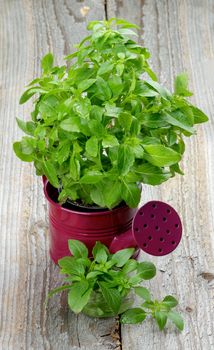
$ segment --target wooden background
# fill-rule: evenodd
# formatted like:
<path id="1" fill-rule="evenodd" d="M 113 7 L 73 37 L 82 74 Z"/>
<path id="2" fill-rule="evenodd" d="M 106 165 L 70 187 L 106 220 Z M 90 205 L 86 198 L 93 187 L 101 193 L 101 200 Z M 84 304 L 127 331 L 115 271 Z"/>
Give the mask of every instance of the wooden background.
<path id="1" fill-rule="evenodd" d="M 0 255 L 0 298 L 1 316 L 0 329 L 1 335 L 0 350 L 84 349 L 89 350 L 103 349 L 144 350 L 209 350 L 214 349 L 213 299 L 214 295 L 214 261 L 213 257 L 214 237 L 214 103 L 214 0 L 208 0 L 106 0 L 11 0 L 0 0 L 0 135 L 1 139 L 0 154 L 0 204 L 1 208 Z M 184 177 L 179 176 L 156 188 L 143 186 L 142 204 L 151 199 L 160 199 L 168 202 L 176 208 L 183 218 L 184 234 L 182 242 L 177 250 L 169 256 L 158 258 L 142 255 L 142 259 L 151 259 L 158 267 L 157 277 L 149 283 L 155 297 L 173 294 L 180 300 L 180 309 L 185 319 L 185 330 L 180 334 L 172 327 L 161 333 L 151 321 L 139 326 L 119 326 L 118 321 L 114 319 L 102 320 L 90 319 L 82 315 L 76 316 L 69 311 L 66 302 L 65 295 L 56 295 L 45 309 L 44 302 L 48 290 L 59 283 L 58 270 L 50 260 L 48 252 L 48 232 L 46 206 L 42 190 L 41 179 L 35 176 L 33 166 L 19 161 L 12 152 L 12 142 L 20 138 L 21 134 L 15 122 L 15 116 L 29 117 L 30 102 L 22 107 L 17 104 L 25 84 L 40 73 L 40 58 L 49 51 L 54 52 L 57 63 L 61 63 L 63 56 L 71 52 L 73 44 L 78 42 L 86 33 L 86 22 L 93 19 L 116 17 L 123 17 L 140 25 L 140 40 L 151 50 L 153 67 L 162 81 L 172 88 L 174 75 L 184 70 L 189 73 L 191 89 L 195 92 L 193 101 L 209 115 L 210 122 L 199 128 L 197 136 L 187 141 L 187 149 L 183 163 Z M 91 9 L 86 17 L 79 11 L 86 5 Z"/>

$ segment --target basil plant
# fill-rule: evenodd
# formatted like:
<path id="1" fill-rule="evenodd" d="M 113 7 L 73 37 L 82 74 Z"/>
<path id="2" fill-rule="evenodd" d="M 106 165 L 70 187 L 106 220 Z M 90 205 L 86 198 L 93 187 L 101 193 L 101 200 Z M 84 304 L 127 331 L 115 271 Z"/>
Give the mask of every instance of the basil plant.
<path id="1" fill-rule="evenodd" d="M 140 284 L 146 280 L 152 279 L 156 274 L 156 269 L 154 263 L 146 261 L 139 262 L 131 258 L 135 248 L 127 248 L 111 254 L 106 246 L 97 241 L 92 250 L 92 257 L 90 260 L 87 247 L 81 242 L 77 240 L 69 240 L 68 245 L 72 256 L 64 257 L 58 261 L 61 274 L 66 275 L 62 285 L 50 291 L 47 297 L 51 297 L 55 294 L 64 291 L 68 291 L 67 299 L 70 310 L 77 314 L 81 312 L 91 317 L 111 317 L 120 315 L 120 322 L 124 324 L 131 324 L 142 323 L 145 319 L 150 318 L 154 319 L 161 330 L 165 328 L 168 320 L 172 322 L 181 332 L 184 327 L 184 322 L 182 316 L 176 311 L 172 310 L 178 305 L 178 301 L 174 297 L 170 295 L 165 296 L 163 300 L 159 300 L 153 299 L 149 290 Z M 132 307 L 134 300 L 134 295 L 138 296 L 140 304 L 138 307 Z"/>
<path id="2" fill-rule="evenodd" d="M 148 50 L 132 39 L 136 34 L 132 28 L 138 28 L 122 19 L 113 19 L 106 21 L 91 21 L 88 26 L 90 34 L 77 45 L 76 50 L 65 58 L 69 65 L 55 66 L 52 53 L 48 53 L 41 61 L 42 71 L 41 77 L 34 79 L 20 98 L 21 105 L 34 96 L 34 109 L 31 114 L 31 121 L 25 122 L 17 118 L 18 125 L 27 135 L 20 141 L 14 143 L 14 151 L 21 160 L 34 163 L 37 175 L 45 175 L 54 188 L 60 188 L 58 201 L 63 203 L 68 199 L 90 205 L 113 208 L 123 201 L 130 207 L 136 207 L 139 203 L 141 190 L 139 183 L 158 185 L 172 177 L 177 173 L 183 174 L 179 164 L 185 149 L 183 138 L 195 134 L 194 124 L 203 123 L 208 119 L 204 113 L 188 101 L 187 97 L 192 95 L 188 88 L 187 76 L 183 73 L 176 77 L 173 92 L 160 85 L 148 62 L 150 55 Z"/>

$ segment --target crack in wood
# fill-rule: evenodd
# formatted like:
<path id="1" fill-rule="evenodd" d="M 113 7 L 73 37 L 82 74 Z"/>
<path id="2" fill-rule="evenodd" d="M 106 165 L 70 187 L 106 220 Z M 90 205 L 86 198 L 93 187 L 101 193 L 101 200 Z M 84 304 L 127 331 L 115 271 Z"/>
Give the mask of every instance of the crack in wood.
<path id="1" fill-rule="evenodd" d="M 104 0 L 104 7 L 105 19 L 108 20 L 108 7 L 107 0 Z"/>

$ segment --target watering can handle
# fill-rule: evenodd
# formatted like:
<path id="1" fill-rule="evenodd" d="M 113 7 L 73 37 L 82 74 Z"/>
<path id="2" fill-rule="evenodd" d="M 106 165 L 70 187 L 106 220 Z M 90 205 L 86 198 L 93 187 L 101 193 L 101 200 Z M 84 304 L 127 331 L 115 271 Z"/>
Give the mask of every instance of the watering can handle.
<path id="1" fill-rule="evenodd" d="M 137 244 L 133 236 L 133 233 L 132 228 L 127 231 L 126 232 L 114 237 L 110 245 L 110 247 L 109 249 L 111 253 L 114 253 L 122 249 L 133 247 L 137 247 Z"/>

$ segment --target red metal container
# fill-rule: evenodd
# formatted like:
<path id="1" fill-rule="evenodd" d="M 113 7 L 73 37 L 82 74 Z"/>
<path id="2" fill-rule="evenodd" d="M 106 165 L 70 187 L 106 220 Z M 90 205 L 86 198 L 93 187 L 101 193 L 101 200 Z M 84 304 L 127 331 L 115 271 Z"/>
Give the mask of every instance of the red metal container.
<path id="1" fill-rule="evenodd" d="M 49 211 L 50 250 L 50 255 L 53 261 L 57 263 L 59 259 L 70 254 L 68 247 L 68 239 L 74 239 L 79 240 L 86 244 L 90 253 L 97 240 L 109 247 L 115 237 L 130 230 L 132 226 L 132 220 L 138 208 L 130 208 L 125 205 L 112 210 L 94 211 L 90 212 L 78 211 L 64 208 L 55 201 L 58 195 L 57 191 L 44 177 L 43 179 L 45 196 L 48 201 Z"/>

